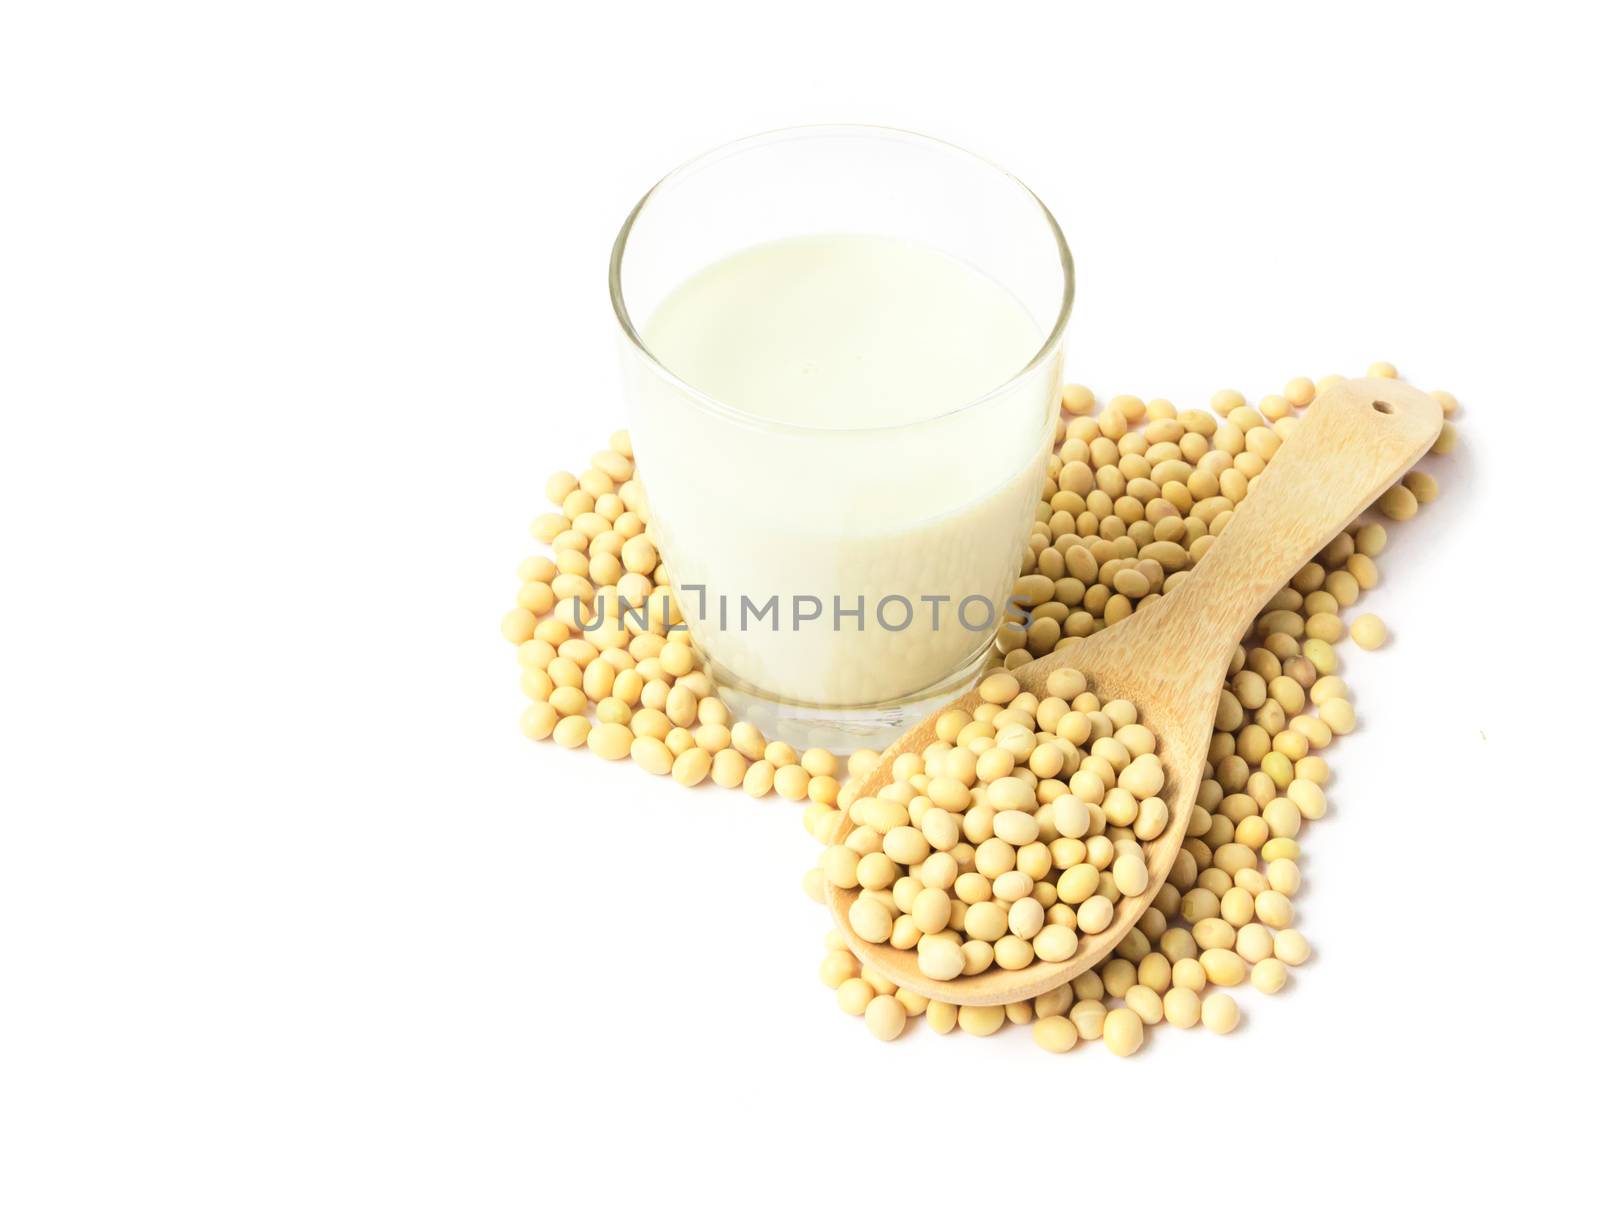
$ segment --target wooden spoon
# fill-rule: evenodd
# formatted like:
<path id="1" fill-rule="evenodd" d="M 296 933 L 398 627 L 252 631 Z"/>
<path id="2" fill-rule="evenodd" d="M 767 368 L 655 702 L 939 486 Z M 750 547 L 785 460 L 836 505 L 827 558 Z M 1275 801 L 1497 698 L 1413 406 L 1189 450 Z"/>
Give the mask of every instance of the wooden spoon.
<path id="1" fill-rule="evenodd" d="M 839 930 L 861 961 L 901 986 L 938 1000 L 965 1005 L 991 1005 L 1025 1000 L 1063 985 L 1104 958 L 1143 914 L 1165 881 L 1183 842 L 1206 761 L 1217 707 L 1231 657 L 1260 610 L 1295 574 L 1431 447 L 1441 429 L 1442 409 L 1429 395 L 1394 379 L 1346 380 L 1319 396 L 1269 463 L 1210 550 L 1174 592 L 1147 602 L 1119 624 L 1012 671 L 1024 690 L 1044 698 L 1048 674 L 1062 666 L 1082 670 L 1100 699 L 1127 698 L 1157 737 L 1171 819 L 1163 833 L 1146 847 L 1149 883 L 1141 896 L 1120 899 L 1111 926 L 1098 934 L 1082 935 L 1071 959 L 1009 971 L 993 966 L 981 974 L 937 982 L 919 972 L 916 951 L 865 942 L 852 930 L 846 913 L 857 892 L 828 887 L 826 896 Z M 892 781 L 892 761 L 904 751 L 919 752 L 936 739 L 935 724 L 943 709 L 902 737 L 851 791 L 851 798 L 874 794 Z M 980 701 L 975 691 L 950 704 L 970 712 Z M 854 826 L 846 814 L 834 838 L 839 843 Z"/>

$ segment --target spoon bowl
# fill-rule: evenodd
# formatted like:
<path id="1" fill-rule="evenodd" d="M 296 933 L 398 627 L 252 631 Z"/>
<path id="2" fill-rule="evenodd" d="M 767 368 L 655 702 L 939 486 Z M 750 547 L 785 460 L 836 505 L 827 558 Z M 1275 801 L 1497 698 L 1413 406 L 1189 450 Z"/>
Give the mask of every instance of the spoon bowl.
<path id="1" fill-rule="evenodd" d="M 1143 892 L 1117 901 L 1113 922 L 1099 934 L 1080 934 L 1075 955 L 1062 962 L 1035 961 L 1020 970 L 990 969 L 940 982 L 920 973 L 916 951 L 867 942 L 854 932 L 846 915 L 857 894 L 828 885 L 825 896 L 839 930 L 858 959 L 897 984 L 933 999 L 960 1005 L 994 1005 L 1026 1000 L 1059 987 L 1106 957 L 1148 909 L 1178 858 L 1205 770 L 1218 702 L 1235 649 L 1268 599 L 1430 448 L 1442 427 L 1441 406 L 1425 393 L 1393 379 L 1345 380 L 1318 397 L 1263 471 L 1205 556 L 1170 594 L 1145 598 L 1131 617 L 1011 671 L 1023 690 L 1044 699 L 1049 674 L 1064 667 L 1080 670 L 1102 702 L 1123 697 L 1137 705 L 1141 721 L 1153 731 L 1166 780 L 1162 794 L 1171 812 L 1165 830 L 1144 847 L 1149 880 Z M 981 702 L 975 689 L 926 719 L 883 753 L 878 767 L 848 788 L 849 799 L 874 795 L 891 782 L 894 759 L 904 752 L 918 753 L 937 740 L 936 721 L 951 707 L 972 712 Z M 839 844 L 854 826 L 846 813 L 834 836 Z"/>

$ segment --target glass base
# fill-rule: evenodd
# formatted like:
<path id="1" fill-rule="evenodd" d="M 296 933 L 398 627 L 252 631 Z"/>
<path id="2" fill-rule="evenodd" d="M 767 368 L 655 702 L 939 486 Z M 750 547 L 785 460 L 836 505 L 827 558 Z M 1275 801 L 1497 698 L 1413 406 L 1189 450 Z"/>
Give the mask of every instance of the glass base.
<path id="1" fill-rule="evenodd" d="M 747 721 L 759 728 L 768 739 L 782 740 L 799 750 L 817 747 L 845 756 L 860 748 L 882 751 L 931 714 L 972 688 L 991 659 L 991 648 L 985 647 L 961 670 L 933 686 L 888 703 L 861 707 L 833 708 L 789 703 L 740 687 L 732 682 L 718 682 L 717 694 L 729 708 L 735 721 Z"/>

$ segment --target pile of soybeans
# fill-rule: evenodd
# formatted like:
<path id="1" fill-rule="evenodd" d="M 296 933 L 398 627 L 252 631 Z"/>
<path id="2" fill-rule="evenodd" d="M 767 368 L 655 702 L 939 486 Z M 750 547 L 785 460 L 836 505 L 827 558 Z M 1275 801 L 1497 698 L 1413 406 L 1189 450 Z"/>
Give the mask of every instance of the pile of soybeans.
<path id="1" fill-rule="evenodd" d="M 1181 852 L 1149 909 L 1107 960 L 1056 991 L 1013 1005 L 959 1007 L 921 997 L 862 967 L 836 930 L 826 934 L 821 976 L 844 1009 L 882 1039 L 895 1039 L 918 1017 L 939 1033 L 992 1034 L 1008 1024 L 1029 1025 L 1039 1046 L 1061 1053 L 1083 1039 L 1101 1039 L 1118 1056 L 1136 1052 L 1157 1022 L 1231 1032 L 1240 1015 L 1229 988 L 1248 982 L 1263 993 L 1277 993 L 1311 949 L 1294 923 L 1305 825 L 1324 816 L 1329 768 L 1321 753 L 1357 722 L 1334 647 L 1347 635 L 1367 650 L 1384 645 L 1388 629 L 1372 614 L 1343 617 L 1376 582 L 1386 528 L 1374 518 L 1353 523 L 1272 598 L 1236 651 L 1219 707 L 1205 774 Z M 556 473 L 545 488 L 556 511 L 534 520 L 533 534 L 553 551 L 521 562 L 516 606 L 502 620 L 502 634 L 518 648 L 526 736 L 633 762 L 689 787 L 706 782 L 801 803 L 803 826 L 827 844 L 852 806 L 835 756 L 818 748 L 800 752 L 731 717 L 689 644 L 655 547 L 627 433 L 619 431 L 583 474 Z M 1315 395 L 1342 377 L 1297 378 L 1252 406 L 1234 389 L 1214 394 L 1210 411 L 1177 409 L 1169 400 L 1118 396 L 1101 406 L 1083 385 L 1064 388 L 1057 440 L 1016 585 L 1017 608 L 999 628 L 992 667 L 1003 672 L 1114 623 L 1174 587 L 1206 552 Z M 852 851 L 875 892 L 871 931 L 913 949 L 935 916 L 944 904 L 985 905 L 977 932 L 933 931 L 961 941 L 963 971 L 996 964 L 994 951 L 1062 953 L 1086 906 L 1098 925 L 1102 902 L 1134 887 L 1139 824 L 1099 815 L 1071 840 L 1036 878 L 1017 864 L 1029 826 L 1007 821 L 1007 869 L 977 853 L 996 834 L 992 823 L 968 826 L 919 754 L 898 757 L 893 776 L 911 833 L 886 850 Z M 1371 515 L 1404 521 L 1437 495 L 1436 479 L 1419 467 L 1384 494 Z M 1110 752 L 1128 767 L 1143 754 L 1132 709 L 1106 705 L 1096 732 L 1140 742 Z M 1079 849 L 1099 861 L 1094 892 L 1062 905 L 1055 887 Z M 824 871 L 843 887 L 845 855 L 826 850 L 803 887 L 820 902 Z M 1453 449 L 1455 398 L 1435 391 L 1447 419 L 1434 454 Z M 941 904 L 921 868 L 935 856 L 952 897 Z M 1038 706 L 1012 707 L 1009 690 L 989 717 L 1020 710 L 1043 738 Z M 872 771 L 878 755 L 864 750 L 847 759 L 847 779 Z M 964 772 L 958 728 L 937 762 Z M 937 854 L 914 857 L 936 837 L 951 845 Z M 995 740 L 978 730 L 968 738 L 990 753 Z M 956 967 L 938 947 L 933 972 Z M 1379 363 L 1366 375 L 1394 377 L 1394 366 Z M 649 598 L 649 614 L 622 614 Z M 985 900 L 961 901 L 962 887 Z"/>

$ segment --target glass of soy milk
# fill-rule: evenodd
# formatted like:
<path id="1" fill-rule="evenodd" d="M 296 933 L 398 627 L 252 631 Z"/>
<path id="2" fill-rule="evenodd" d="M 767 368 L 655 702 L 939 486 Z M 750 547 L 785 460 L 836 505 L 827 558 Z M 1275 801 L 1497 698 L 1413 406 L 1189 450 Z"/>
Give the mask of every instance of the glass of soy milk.
<path id="1" fill-rule="evenodd" d="M 882 746 L 970 684 L 987 662 L 998 625 L 1017 610 L 1007 599 L 1036 514 L 1057 416 L 1062 345 L 1074 287 L 1071 256 L 1053 216 L 1024 185 L 987 161 L 941 141 L 884 127 L 838 126 L 789 129 L 735 142 L 685 164 L 649 190 L 625 222 L 613 249 L 609 286 L 621 334 L 630 428 L 655 541 L 684 627 L 733 713 L 788 741 L 840 750 Z M 625 624 L 649 611 L 637 602 L 620 606 Z"/>

